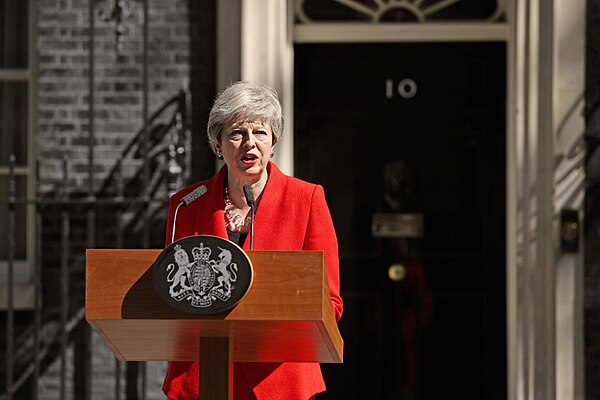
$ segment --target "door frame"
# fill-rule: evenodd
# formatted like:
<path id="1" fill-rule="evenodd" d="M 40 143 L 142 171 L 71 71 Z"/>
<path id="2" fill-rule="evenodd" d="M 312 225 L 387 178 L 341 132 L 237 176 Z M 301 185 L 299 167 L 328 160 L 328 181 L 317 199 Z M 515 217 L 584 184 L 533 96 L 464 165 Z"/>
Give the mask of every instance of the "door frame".
<path id="1" fill-rule="evenodd" d="M 505 41 L 507 45 L 507 162 L 506 167 L 507 211 L 506 286 L 507 308 L 507 399 L 584 399 L 583 334 L 583 250 L 568 254 L 560 251 L 560 210 L 565 207 L 583 211 L 583 184 L 575 185 L 560 191 L 559 178 L 566 176 L 556 161 L 583 131 L 582 107 L 585 24 L 585 0 L 497 0 L 505 8 L 506 22 L 377 25 L 350 23 L 295 25 L 294 10 L 302 1 L 260 0 L 241 0 L 241 79 L 264 81 L 277 89 L 283 106 L 285 123 L 283 140 L 278 144 L 275 161 L 285 173 L 293 175 L 293 112 L 294 42 L 370 42 L 469 41 Z M 580 153 L 570 166 L 569 177 L 578 182 L 583 182 L 583 166 Z M 566 124 L 569 128 L 571 141 L 565 144 L 561 141 Z"/>

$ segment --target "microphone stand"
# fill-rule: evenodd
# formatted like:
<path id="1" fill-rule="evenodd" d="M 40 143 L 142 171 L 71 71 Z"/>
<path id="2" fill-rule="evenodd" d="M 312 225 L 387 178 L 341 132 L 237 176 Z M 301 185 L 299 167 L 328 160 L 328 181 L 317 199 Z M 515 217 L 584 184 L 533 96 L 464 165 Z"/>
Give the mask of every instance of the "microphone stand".
<path id="1" fill-rule="evenodd" d="M 207 188 L 205 185 L 201 185 L 183 197 L 177 205 L 174 213 L 172 231 L 171 238 L 171 242 L 173 244 L 176 230 L 177 215 L 179 210 L 181 206 L 186 206 L 193 202 L 203 195 L 207 192 Z"/>
<path id="2" fill-rule="evenodd" d="M 250 250 L 253 250 L 254 242 L 254 223 L 256 203 L 251 189 L 249 185 L 244 185 L 242 189 L 244 193 L 246 201 L 248 205 L 251 209 L 250 234 L 251 234 L 250 241 Z"/>
<path id="3" fill-rule="evenodd" d="M 182 201 L 180 201 L 177 206 L 174 213 L 173 222 L 171 239 L 170 243 L 172 243 L 174 242 L 175 232 L 177 217 L 178 212 L 181 206 L 185 205 L 186 204 Z"/>
<path id="4" fill-rule="evenodd" d="M 255 207 L 251 206 L 251 214 L 250 231 L 251 235 L 250 240 L 250 250 L 253 250 L 254 244 L 254 225 L 255 211 Z"/>

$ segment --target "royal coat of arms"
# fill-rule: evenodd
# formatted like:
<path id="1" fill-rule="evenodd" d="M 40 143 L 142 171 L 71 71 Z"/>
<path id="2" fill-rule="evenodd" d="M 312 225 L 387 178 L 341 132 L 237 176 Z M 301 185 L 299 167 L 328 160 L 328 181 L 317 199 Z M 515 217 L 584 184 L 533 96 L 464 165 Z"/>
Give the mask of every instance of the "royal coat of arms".
<path id="1" fill-rule="evenodd" d="M 163 251 L 153 266 L 155 286 L 161 297 L 171 304 L 180 303 L 187 312 L 210 313 L 221 311 L 235 305 L 247 290 L 252 279 L 251 268 L 248 258 L 238 246 L 230 242 L 220 238 L 209 236 L 198 236 L 183 239 L 174 243 Z M 242 284 L 238 292 L 238 283 Z"/>

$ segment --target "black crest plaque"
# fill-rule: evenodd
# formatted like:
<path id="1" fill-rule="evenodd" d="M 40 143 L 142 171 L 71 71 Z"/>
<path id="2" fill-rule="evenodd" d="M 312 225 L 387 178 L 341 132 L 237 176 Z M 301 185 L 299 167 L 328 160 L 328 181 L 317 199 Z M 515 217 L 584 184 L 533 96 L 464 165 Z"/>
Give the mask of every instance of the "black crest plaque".
<path id="1" fill-rule="evenodd" d="M 161 298 L 167 303 L 178 310 L 188 313 L 206 315 L 213 314 L 228 310 L 237 304 L 247 292 L 251 285 L 253 277 L 253 271 L 251 262 L 243 250 L 233 242 L 214 236 L 203 235 L 187 237 L 174 242 L 163 250 L 152 266 L 152 272 L 155 289 Z"/>

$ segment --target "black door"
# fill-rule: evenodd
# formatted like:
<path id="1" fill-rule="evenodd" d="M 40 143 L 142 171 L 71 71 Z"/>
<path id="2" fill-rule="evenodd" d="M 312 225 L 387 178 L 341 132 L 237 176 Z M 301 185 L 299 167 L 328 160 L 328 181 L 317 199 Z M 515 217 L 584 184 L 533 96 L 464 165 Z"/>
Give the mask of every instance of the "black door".
<path id="1" fill-rule="evenodd" d="M 340 327 L 345 342 L 345 364 L 323 366 L 328 392 L 319 399 L 506 399 L 505 214 L 505 151 L 506 51 L 504 43 L 334 44 L 300 44 L 295 46 L 295 176 L 324 185 L 339 239 L 342 295 L 346 304 Z M 414 223 L 421 216 L 424 228 L 406 235 L 400 228 L 384 239 L 371 228 L 376 213 L 385 223 L 409 215 Z"/>

